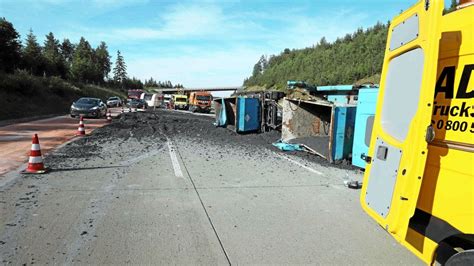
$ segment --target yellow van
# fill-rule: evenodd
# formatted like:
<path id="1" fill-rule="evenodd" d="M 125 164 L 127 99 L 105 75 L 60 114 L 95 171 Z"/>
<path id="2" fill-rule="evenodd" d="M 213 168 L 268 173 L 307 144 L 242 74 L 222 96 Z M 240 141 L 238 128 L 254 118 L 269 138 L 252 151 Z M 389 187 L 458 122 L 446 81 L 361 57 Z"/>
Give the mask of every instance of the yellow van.
<path id="1" fill-rule="evenodd" d="M 174 94 L 173 97 L 173 101 L 174 109 L 177 110 L 177 109 L 186 110 L 188 109 L 188 99 L 187 95 L 178 94 Z"/>
<path id="2" fill-rule="evenodd" d="M 374 125 L 360 200 L 364 210 L 398 241 L 405 246 L 427 264 L 438 263 L 449 265 L 474 265 L 474 72 L 474 4 L 463 0 L 457 10 L 443 15 L 444 1 L 423 0 L 393 19 L 389 31 Z"/>

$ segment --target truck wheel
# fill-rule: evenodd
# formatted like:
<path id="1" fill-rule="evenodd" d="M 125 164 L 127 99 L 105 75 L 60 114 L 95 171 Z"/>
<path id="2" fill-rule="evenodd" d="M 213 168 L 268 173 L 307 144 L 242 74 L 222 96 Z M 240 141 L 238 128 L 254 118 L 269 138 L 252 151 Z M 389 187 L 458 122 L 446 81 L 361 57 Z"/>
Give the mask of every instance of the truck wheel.
<path id="1" fill-rule="evenodd" d="M 455 266 L 470 265 L 474 265 L 474 249 L 470 249 L 472 250 L 466 250 L 456 254 L 452 256 L 446 261 L 445 265 L 448 266 Z"/>

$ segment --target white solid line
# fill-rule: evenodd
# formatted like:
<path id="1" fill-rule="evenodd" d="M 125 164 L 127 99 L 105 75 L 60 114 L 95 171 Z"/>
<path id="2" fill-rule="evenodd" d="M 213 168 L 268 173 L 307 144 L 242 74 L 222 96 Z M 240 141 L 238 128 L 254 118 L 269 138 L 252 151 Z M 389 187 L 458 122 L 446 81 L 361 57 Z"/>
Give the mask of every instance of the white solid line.
<path id="1" fill-rule="evenodd" d="M 287 160 L 307 170 L 311 172 L 319 175 L 323 175 L 323 173 L 316 170 L 310 167 L 306 166 L 305 165 L 290 158 L 284 155 L 277 154 L 277 156 L 278 156 Z"/>
<path id="2" fill-rule="evenodd" d="M 184 177 L 179 164 L 175 151 L 172 144 L 170 140 L 169 139 L 167 143 L 169 150 L 169 152 L 172 164 L 174 169 L 175 175 L 176 177 L 180 177 L 182 178 Z"/>

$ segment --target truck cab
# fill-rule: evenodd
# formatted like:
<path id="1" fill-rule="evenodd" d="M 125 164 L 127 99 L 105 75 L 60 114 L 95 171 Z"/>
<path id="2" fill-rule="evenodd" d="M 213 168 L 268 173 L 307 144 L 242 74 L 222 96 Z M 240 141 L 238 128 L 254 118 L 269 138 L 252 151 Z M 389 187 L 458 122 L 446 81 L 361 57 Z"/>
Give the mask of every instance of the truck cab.
<path id="1" fill-rule="evenodd" d="M 180 94 L 177 94 L 173 95 L 173 105 L 175 110 L 179 110 L 177 109 L 183 110 L 187 110 L 188 108 L 188 101 L 187 103 L 188 98 L 186 95 Z"/>
<path id="2" fill-rule="evenodd" d="M 211 93 L 203 91 L 201 92 L 191 92 L 189 96 L 189 110 L 193 112 L 202 112 L 209 113 L 211 109 L 212 97 Z"/>

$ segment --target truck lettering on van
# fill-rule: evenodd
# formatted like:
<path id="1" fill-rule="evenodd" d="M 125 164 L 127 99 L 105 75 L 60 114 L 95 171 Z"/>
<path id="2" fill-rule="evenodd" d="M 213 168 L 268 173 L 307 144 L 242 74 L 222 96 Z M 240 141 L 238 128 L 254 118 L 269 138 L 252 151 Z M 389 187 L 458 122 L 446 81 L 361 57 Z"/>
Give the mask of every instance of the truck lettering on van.
<path id="1" fill-rule="evenodd" d="M 474 98 L 474 88 L 470 90 L 468 88 L 470 79 L 473 71 L 474 71 L 474 64 L 470 64 L 464 66 L 464 67 L 456 94 L 454 89 L 456 66 L 448 66 L 444 67 L 437 81 L 435 89 L 435 98 L 433 112 L 433 116 L 440 118 L 432 120 L 432 124 L 436 129 L 441 130 L 458 131 L 463 132 L 468 131 L 474 134 L 474 122 L 468 122 L 466 118 L 474 118 L 474 106 L 467 99 Z M 458 100 L 452 103 L 454 99 Z M 458 122 L 456 118 L 460 119 Z"/>

